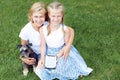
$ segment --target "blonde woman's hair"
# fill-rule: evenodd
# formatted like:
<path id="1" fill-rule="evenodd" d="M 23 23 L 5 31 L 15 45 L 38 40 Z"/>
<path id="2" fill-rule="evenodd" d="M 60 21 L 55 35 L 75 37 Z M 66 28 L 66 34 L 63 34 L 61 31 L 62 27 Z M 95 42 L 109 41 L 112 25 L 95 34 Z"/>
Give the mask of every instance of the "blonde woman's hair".
<path id="1" fill-rule="evenodd" d="M 45 4 L 42 2 L 37 2 L 33 4 L 29 10 L 28 15 L 29 20 L 32 21 L 31 16 L 32 16 L 34 12 L 38 12 L 43 13 L 46 15 L 47 12 Z"/>
<path id="2" fill-rule="evenodd" d="M 57 1 L 53 2 L 52 3 L 48 5 L 47 10 L 49 14 L 51 10 L 59 10 L 63 15 L 64 18 L 64 6 L 59 2 L 55 2 Z M 48 32 L 48 36 L 49 35 L 51 31 L 50 30 L 50 26 L 47 27 Z M 61 22 L 64 27 L 63 23 L 63 19 L 62 17 L 62 22 Z M 64 28 L 62 28 L 62 29 L 64 33 Z M 48 20 L 49 20 L 49 19 L 48 18 Z"/>

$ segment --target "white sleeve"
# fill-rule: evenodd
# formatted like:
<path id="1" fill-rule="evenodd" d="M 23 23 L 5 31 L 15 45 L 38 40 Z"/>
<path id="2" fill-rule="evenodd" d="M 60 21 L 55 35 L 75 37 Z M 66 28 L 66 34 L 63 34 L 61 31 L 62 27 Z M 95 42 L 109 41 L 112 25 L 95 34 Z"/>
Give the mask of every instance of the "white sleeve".
<path id="1" fill-rule="evenodd" d="M 21 31 L 19 35 L 20 38 L 26 40 L 28 40 L 28 30 L 24 27 Z"/>

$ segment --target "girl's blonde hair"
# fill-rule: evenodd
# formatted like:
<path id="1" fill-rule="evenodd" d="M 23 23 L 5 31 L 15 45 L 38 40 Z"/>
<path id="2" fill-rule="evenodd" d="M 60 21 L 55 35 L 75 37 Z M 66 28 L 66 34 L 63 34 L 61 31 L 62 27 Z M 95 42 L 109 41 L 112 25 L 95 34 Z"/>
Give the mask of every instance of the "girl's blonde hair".
<path id="1" fill-rule="evenodd" d="M 56 10 L 60 10 L 64 15 L 64 6 L 59 2 L 51 2 L 53 3 L 49 4 L 47 8 L 48 12 L 48 13 L 52 10 L 50 9 L 54 10 L 52 9 Z"/>
<path id="2" fill-rule="evenodd" d="M 37 2 L 33 4 L 29 10 L 28 15 L 29 20 L 32 21 L 31 15 L 32 16 L 34 12 L 39 12 L 45 14 L 45 17 L 47 12 L 45 4 L 42 2 Z"/>
<path id="3" fill-rule="evenodd" d="M 52 3 L 48 5 L 47 10 L 49 14 L 51 10 L 59 10 L 63 15 L 64 18 L 64 6 L 59 2 L 52 2 Z M 47 27 L 48 32 L 48 36 L 49 35 L 51 31 L 50 30 L 50 26 Z M 62 22 L 61 22 L 63 26 L 64 26 L 63 23 L 63 19 L 62 17 Z M 62 29 L 64 33 L 64 27 Z M 48 20 L 49 20 L 49 19 L 48 18 Z"/>

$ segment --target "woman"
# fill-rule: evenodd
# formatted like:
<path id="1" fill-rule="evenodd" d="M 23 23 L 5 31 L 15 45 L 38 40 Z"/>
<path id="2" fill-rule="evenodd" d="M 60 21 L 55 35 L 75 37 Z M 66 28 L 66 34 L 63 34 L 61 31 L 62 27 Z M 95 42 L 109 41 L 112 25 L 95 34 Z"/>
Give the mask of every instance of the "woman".
<path id="1" fill-rule="evenodd" d="M 43 29 L 45 39 L 47 46 L 47 50 L 46 55 L 55 55 L 57 58 L 57 65 L 55 69 L 47 69 L 45 68 L 43 72 L 42 77 L 44 76 L 44 78 L 40 80 L 52 80 L 56 78 L 60 79 L 61 80 L 76 80 L 79 76 L 83 76 L 84 74 L 84 76 L 89 75 L 92 71 L 92 69 L 88 67 L 87 66 L 84 60 L 80 54 L 75 47 L 71 45 L 72 44 L 68 42 L 69 38 L 69 32 L 68 25 L 67 27 L 64 23 L 63 25 L 64 8 L 62 4 L 58 2 L 54 2 L 52 3 L 48 6 L 48 10 L 49 24 L 44 26 Z M 67 57 L 68 58 L 64 59 L 64 49 L 69 50 L 67 51 L 71 50 L 70 51 L 67 55 Z M 39 73 L 39 68 L 37 68 L 38 73 Z M 39 77 L 39 74 L 37 74 L 38 75 Z"/>
<path id="2" fill-rule="evenodd" d="M 33 50 L 38 56 L 38 59 L 40 56 L 39 65 L 41 66 L 42 68 L 42 65 L 40 65 L 42 63 L 44 63 L 44 57 L 46 49 L 43 35 L 42 34 L 41 27 L 45 24 L 45 20 L 46 12 L 45 4 L 40 2 L 37 2 L 33 4 L 30 9 L 28 15 L 29 21 L 22 29 L 19 35 L 19 36 L 21 39 L 21 45 L 25 45 L 29 43 L 32 43 L 32 47 L 31 47 Z M 35 64 L 36 60 L 35 62 L 35 59 L 31 58 L 21 58 L 22 61 L 29 65 Z M 28 71 L 26 68 L 23 72 L 24 75 L 27 75 Z"/>

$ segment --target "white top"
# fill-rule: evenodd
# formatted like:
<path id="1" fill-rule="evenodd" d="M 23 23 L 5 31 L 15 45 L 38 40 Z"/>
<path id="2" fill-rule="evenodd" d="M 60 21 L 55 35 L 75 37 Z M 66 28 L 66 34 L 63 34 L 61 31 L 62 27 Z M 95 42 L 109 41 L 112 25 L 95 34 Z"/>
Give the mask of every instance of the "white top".
<path id="1" fill-rule="evenodd" d="M 46 42 L 49 47 L 58 48 L 60 47 L 65 43 L 64 38 L 64 34 L 62 28 L 63 26 L 65 30 L 66 28 L 66 26 L 64 25 L 60 25 L 60 26 L 57 30 L 53 31 L 51 31 L 51 32 L 48 36 L 47 33 L 48 35 L 47 26 L 49 25 L 45 25 L 43 28 L 44 35 Z"/>
<path id="2" fill-rule="evenodd" d="M 34 51 L 35 52 L 38 54 L 40 54 L 40 44 L 41 46 L 40 41 L 41 41 L 40 38 L 40 33 L 34 29 L 30 21 L 28 24 L 27 24 L 22 28 L 20 33 L 19 36 L 21 39 L 29 41 L 29 43 L 32 43 L 32 46 L 31 47 Z"/>

